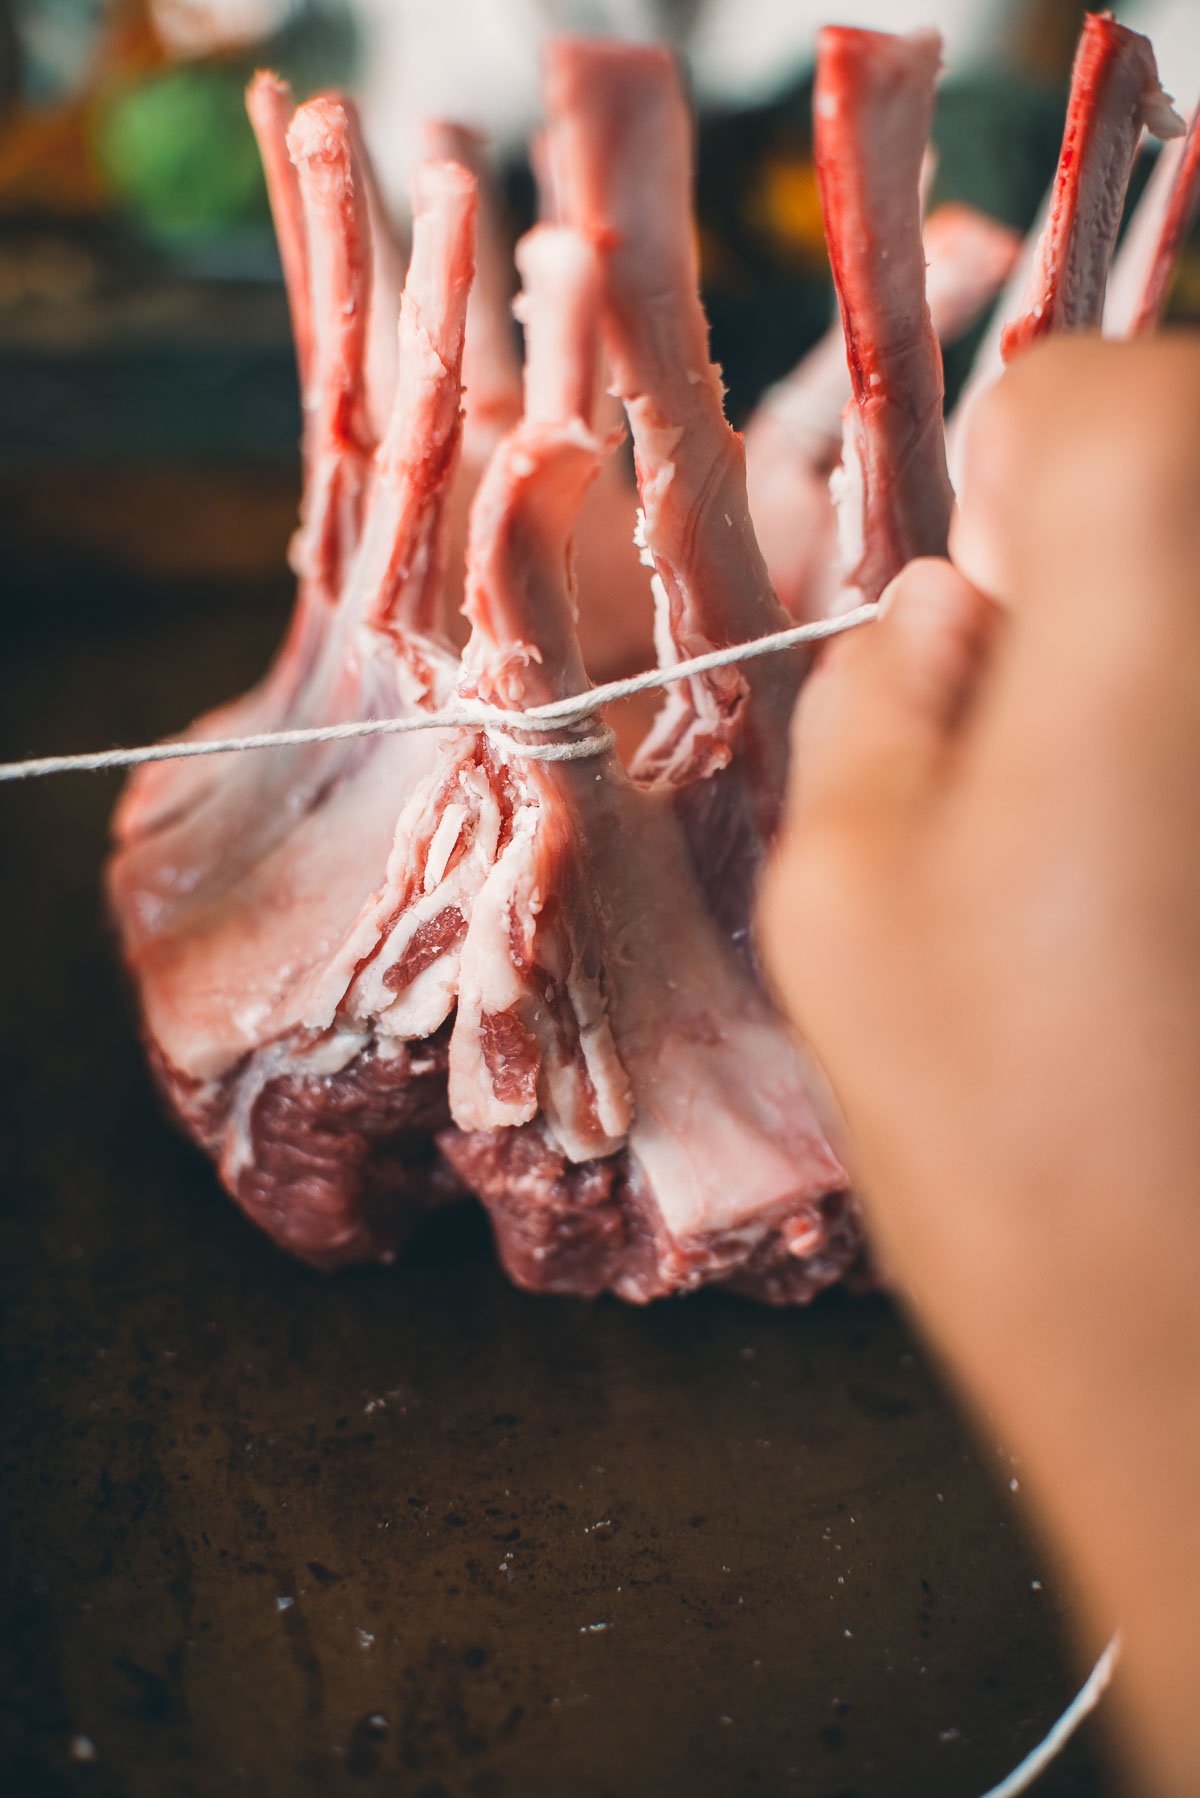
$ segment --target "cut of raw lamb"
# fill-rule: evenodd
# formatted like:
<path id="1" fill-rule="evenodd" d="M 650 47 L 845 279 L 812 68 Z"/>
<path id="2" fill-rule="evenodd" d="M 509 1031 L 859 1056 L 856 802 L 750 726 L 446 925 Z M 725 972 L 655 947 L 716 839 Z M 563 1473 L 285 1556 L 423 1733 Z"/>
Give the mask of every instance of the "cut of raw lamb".
<path id="1" fill-rule="evenodd" d="M 550 48 L 541 175 L 560 222 L 538 225 L 518 249 L 526 360 L 520 388 L 502 313 L 507 279 L 491 214 L 482 237 L 487 279 L 471 298 L 478 174 L 454 159 L 425 162 L 415 176 L 411 256 L 396 319 L 401 263 L 348 103 L 328 96 L 294 109 L 282 83 L 258 76 L 249 93 L 280 242 L 306 412 L 296 611 L 274 666 L 255 690 L 192 727 L 201 738 L 499 706 L 504 720 L 161 764 L 137 773 L 118 807 L 108 885 L 156 1076 L 244 1210 L 280 1243 L 319 1266 L 388 1257 L 429 1208 L 470 1191 L 484 1203 L 511 1276 L 533 1289 L 643 1300 L 710 1282 L 786 1303 L 867 1272 L 858 1209 L 821 1121 L 816 1077 L 760 982 L 750 932 L 754 886 L 782 804 L 789 716 L 810 659 L 796 650 L 673 684 L 628 768 L 595 716 L 568 726 L 521 728 L 522 711 L 589 691 L 584 622 L 607 598 L 578 580 L 573 538 L 622 511 L 596 380 L 607 366 L 633 438 L 639 543 L 662 665 L 789 624 L 754 537 L 742 441 L 727 425 L 698 290 L 691 224 L 691 132 L 675 65 L 659 50 L 567 40 Z M 1006 234 L 964 213 L 955 217 L 935 322 L 926 299 L 921 190 L 939 41 L 839 29 L 822 33 L 815 98 L 815 153 L 847 354 L 839 366 L 827 342 L 793 381 L 812 396 L 813 452 L 791 462 L 820 542 L 806 577 L 835 607 L 875 598 L 913 554 L 944 553 L 950 509 L 938 340 L 994 292 L 1013 254 Z M 1094 324 L 1141 125 L 1175 131 L 1144 40 L 1105 20 L 1088 23 L 1043 250 L 1023 257 L 1032 285 L 1006 350 L 1045 329 Z M 1197 180 L 1191 138 L 1126 259 L 1135 329 L 1157 314 Z M 848 395 L 837 484 L 841 561 L 812 494 L 834 463 L 833 416 Z M 464 484 L 473 488 L 464 575 L 446 571 Z M 476 394 L 470 467 L 461 473 L 464 346 Z M 435 147 L 476 162 L 472 140 L 439 126 Z M 469 636 L 460 654 L 446 598 L 462 590 Z M 603 510 L 589 515 L 587 498 L 609 481 Z M 937 213 L 924 229 L 935 262 Z"/>

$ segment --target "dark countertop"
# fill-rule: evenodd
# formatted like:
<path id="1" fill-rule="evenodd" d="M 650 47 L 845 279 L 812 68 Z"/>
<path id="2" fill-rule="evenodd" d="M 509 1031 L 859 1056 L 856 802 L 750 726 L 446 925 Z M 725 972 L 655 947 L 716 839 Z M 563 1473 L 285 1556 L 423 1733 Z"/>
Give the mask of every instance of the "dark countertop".
<path id="1" fill-rule="evenodd" d="M 113 783 L 80 777 L 0 792 L 3 849 L 0 1078 L 5 1166 L 0 1235 L 4 1362 L 4 1615 L 0 1635 L 0 1791 L 138 1798 L 385 1793 L 417 1798 L 772 1794 L 814 1798 L 976 1798 L 1039 1738 L 1079 1683 L 1061 1650 L 1066 1598 L 1014 1511 L 1008 1462 L 975 1448 L 890 1305 L 833 1296 L 806 1312 L 774 1313 L 713 1295 L 641 1310 L 526 1297 L 506 1286 L 473 1213 L 441 1217 L 397 1267 L 324 1279 L 284 1260 L 237 1215 L 202 1161 L 160 1119 L 100 913 L 97 879 Z M 158 470 L 7 483 L 0 497 L 6 555 L 0 754 L 143 740 L 241 685 L 259 668 L 287 603 L 279 574 L 292 474 L 189 478 Z M 1046 1798 L 1102 1791 L 1093 1727 L 1037 1789 Z"/>

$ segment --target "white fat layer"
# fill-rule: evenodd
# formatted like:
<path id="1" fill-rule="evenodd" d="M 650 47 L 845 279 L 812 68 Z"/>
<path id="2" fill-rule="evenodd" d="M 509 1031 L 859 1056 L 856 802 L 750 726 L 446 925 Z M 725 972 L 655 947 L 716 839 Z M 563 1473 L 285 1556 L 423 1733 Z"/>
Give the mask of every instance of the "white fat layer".
<path id="1" fill-rule="evenodd" d="M 388 1035 L 415 1039 L 433 1033 L 451 1012 L 457 988 L 461 940 L 450 941 L 434 961 L 397 993 L 388 981 L 422 928 L 432 925 L 450 909 L 469 919 L 478 892 L 494 859 L 500 828 L 499 810 L 487 779 L 472 760 L 459 769 L 454 798 L 439 812 L 445 791 L 445 773 L 438 769 L 401 815 L 385 887 L 360 930 L 367 953 L 378 942 L 378 949 L 360 970 L 345 1001 L 345 1009 L 354 1019 L 375 1020 Z"/>
<path id="2" fill-rule="evenodd" d="M 606 794 L 574 773 L 570 778 L 597 888 L 604 896 L 607 998 L 616 1053 L 632 1087 L 635 1110 L 628 1143 L 646 1192 L 670 1236 L 682 1245 L 731 1230 L 766 1231 L 788 1210 L 845 1185 L 845 1174 L 828 1148 L 813 1105 L 811 1071 L 785 1026 L 713 924 L 695 889 L 684 845 L 668 803 L 660 797 L 613 785 Z"/>
<path id="3" fill-rule="evenodd" d="M 462 833 L 468 815 L 466 806 L 460 802 L 452 802 L 447 805 L 428 848 L 423 885 L 426 893 L 434 892 L 445 874 L 450 857 Z"/>
<path id="4" fill-rule="evenodd" d="M 830 475 L 830 490 L 834 505 L 840 570 L 845 581 L 860 566 L 865 548 L 864 536 L 866 493 L 860 441 L 861 428 L 857 410 L 851 404 L 843 414 L 843 459 Z"/>
<path id="5" fill-rule="evenodd" d="M 523 807 L 513 817 L 510 839 L 477 894 L 460 963 L 459 1004 L 449 1054 L 449 1096 L 453 1119 L 465 1130 L 493 1128 L 530 1122 L 538 1110 L 534 1082 L 524 1084 L 518 1096 L 505 1098 L 498 1095 L 484 1055 L 481 1030 L 484 1015 L 509 1013 L 519 1007 L 527 989 L 512 960 L 511 937 L 514 915 L 532 926 L 541 903 L 533 878 L 530 851 L 536 829 L 536 807 Z"/>
<path id="6" fill-rule="evenodd" d="M 466 1130 L 530 1122 L 540 1112 L 550 1137 L 570 1160 L 581 1161 L 617 1151 L 632 1121 L 628 1081 L 614 1044 L 600 982 L 578 968 L 573 918 L 558 919 L 546 929 L 537 927 L 544 900 L 540 883 L 549 867 L 538 839 L 549 820 L 537 802 L 522 805 L 514 817 L 510 840 L 476 901 L 462 962 L 459 1006 L 450 1054 L 450 1103 L 455 1120 Z M 482 1052 L 481 1025 L 484 1014 L 515 1013 L 536 1044 L 536 1079 L 526 1079 L 518 1093 L 501 1098 Z M 527 970 L 535 961 L 549 988 L 532 985 Z M 515 966 L 513 943 L 520 940 L 523 966 Z M 555 818 L 556 828 L 569 828 L 569 822 Z M 558 1007 L 566 1007 L 573 1016 L 566 1020 Z"/>

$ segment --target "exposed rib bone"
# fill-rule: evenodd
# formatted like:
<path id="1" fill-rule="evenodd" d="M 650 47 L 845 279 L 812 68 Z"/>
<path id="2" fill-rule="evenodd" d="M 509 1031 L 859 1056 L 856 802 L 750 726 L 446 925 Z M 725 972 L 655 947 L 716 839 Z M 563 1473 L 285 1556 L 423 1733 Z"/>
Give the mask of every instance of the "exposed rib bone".
<path id="1" fill-rule="evenodd" d="M 771 389 L 758 406 L 746 432 L 748 490 L 755 527 L 776 592 L 792 614 L 803 621 L 826 614 L 834 585 L 834 513 L 828 482 L 841 454 L 844 410 L 852 395 L 841 317 L 793 371 Z M 947 203 L 925 220 L 926 291 L 933 327 L 943 346 L 952 342 L 969 329 L 1009 275 L 1021 240 L 1007 227 L 968 206 Z"/>
<path id="2" fill-rule="evenodd" d="M 372 438 L 382 439 L 392 408 L 397 368 L 396 324 L 405 277 L 405 259 L 393 222 L 365 144 L 357 109 L 338 95 L 345 108 L 355 174 L 366 201 L 371 266 L 364 373 L 365 400 Z"/>
<path id="3" fill-rule="evenodd" d="M 1053 331 L 1098 328 L 1102 318 L 1106 280 L 1143 126 L 1165 139 L 1181 134 L 1184 128 L 1160 84 L 1149 40 L 1116 23 L 1110 14 L 1088 14 L 1076 55 L 1062 148 L 1047 220 L 1021 314 L 1005 329 L 1001 348 L 1005 362 L 1039 337 Z"/>
<path id="4" fill-rule="evenodd" d="M 926 302 L 919 187 L 940 60 L 940 39 L 931 32 L 902 37 L 831 27 L 820 34 L 814 99 L 814 151 L 833 272 L 845 334 L 854 403 L 847 411 L 839 509 L 848 603 L 872 602 L 912 557 L 945 554 L 952 498 L 945 460 L 941 355 Z"/>
<path id="5" fill-rule="evenodd" d="M 289 307 L 294 343 L 302 390 L 307 383 L 312 355 L 312 327 L 307 248 L 303 210 L 295 168 L 287 149 L 287 129 L 295 106 L 290 85 L 269 71 L 258 71 L 246 91 L 246 105 L 261 157 Z"/>
<path id="6" fill-rule="evenodd" d="M 358 540 L 374 442 L 367 417 L 365 358 L 372 263 L 367 202 L 353 147 L 353 128 L 347 103 L 325 96 L 298 107 L 288 131 L 288 146 L 297 174 L 308 239 L 314 348 L 304 392 L 306 456 L 313 471 L 295 553 L 298 571 L 332 603 Z"/>
<path id="7" fill-rule="evenodd" d="M 659 659 L 669 660 L 779 628 L 787 616 L 772 590 L 753 532 L 746 495 L 743 446 L 724 418 L 721 373 L 710 361 L 691 225 L 691 133 L 674 61 L 662 50 L 565 39 L 552 45 L 547 60 L 547 98 L 554 163 L 566 216 L 604 252 L 604 337 L 609 363 L 631 424 L 647 546 L 657 577 Z M 779 743 L 804 664 L 791 660 L 747 675 L 723 672 L 673 689 L 639 767 L 645 776 L 661 771 L 679 779 L 724 766 L 743 727 Z"/>
<path id="8" fill-rule="evenodd" d="M 437 120 L 425 124 L 424 139 L 428 157 L 455 161 L 471 171 L 479 191 L 476 263 L 476 276 L 469 305 L 463 371 L 465 422 L 463 455 L 469 467 L 480 468 L 502 435 L 515 424 L 521 413 L 521 368 L 513 330 L 511 310 L 515 284 L 511 248 L 505 241 L 495 180 L 487 158 L 485 139 L 478 133 L 451 121 Z"/>
<path id="9" fill-rule="evenodd" d="M 1153 330 L 1161 322 L 1173 277 L 1200 204 L 1200 108 L 1196 108 L 1186 137 L 1164 145 L 1116 258 L 1104 310 L 1104 331 L 1113 336 L 1137 336 Z"/>
<path id="10" fill-rule="evenodd" d="M 470 310 L 477 197 L 474 176 L 454 161 L 421 164 L 415 176 L 413 249 L 399 314 L 397 376 L 391 416 L 377 456 L 377 478 L 361 550 L 344 604 L 375 626 L 396 633 L 401 649 L 411 637 L 434 632 L 441 622 L 446 550 L 444 516 L 457 466 L 462 436 L 461 378 Z"/>

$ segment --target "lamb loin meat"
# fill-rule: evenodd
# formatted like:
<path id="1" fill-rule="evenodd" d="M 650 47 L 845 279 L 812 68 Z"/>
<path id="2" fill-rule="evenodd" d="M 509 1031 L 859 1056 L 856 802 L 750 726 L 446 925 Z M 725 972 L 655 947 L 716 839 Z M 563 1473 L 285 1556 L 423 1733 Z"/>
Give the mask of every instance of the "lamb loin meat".
<path id="1" fill-rule="evenodd" d="M 177 1113 L 213 1156 L 230 1191 L 260 1224 L 292 1250 L 324 1265 L 391 1252 L 415 1215 L 451 1187 L 432 1145 L 432 1130 L 445 1120 L 445 1041 L 395 1038 L 380 1019 L 343 1007 L 347 988 L 379 949 L 400 906 L 392 863 L 399 815 L 439 755 L 440 736 L 428 733 L 290 747 L 220 759 L 199 788 L 187 777 L 194 762 L 163 764 L 183 777 L 184 797 L 173 806 L 168 781 L 159 783 L 148 816 L 126 807 L 108 886 L 161 1084 Z M 428 164 L 417 173 L 413 253 L 400 314 L 391 417 L 382 441 L 374 442 L 366 397 L 372 252 L 360 153 L 347 108 L 325 98 L 299 108 L 287 134 L 303 204 L 312 340 L 307 409 L 308 470 L 298 605 L 271 697 L 289 728 L 391 716 L 443 705 L 454 693 L 459 662 L 437 630 L 443 516 L 460 434 L 460 365 L 472 260 L 474 180 L 454 164 Z M 394 1003 L 405 978 L 401 965 L 386 998 Z"/>

